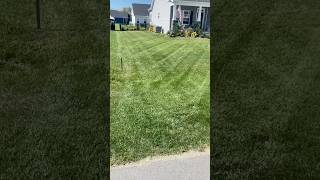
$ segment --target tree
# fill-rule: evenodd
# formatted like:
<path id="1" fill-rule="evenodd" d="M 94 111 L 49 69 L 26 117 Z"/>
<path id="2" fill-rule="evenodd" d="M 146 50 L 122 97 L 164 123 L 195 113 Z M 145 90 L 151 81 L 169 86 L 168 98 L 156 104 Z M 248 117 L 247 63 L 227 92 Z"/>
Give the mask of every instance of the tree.
<path id="1" fill-rule="evenodd" d="M 121 11 L 129 14 L 131 13 L 131 8 L 130 7 L 126 7 L 121 10 Z"/>

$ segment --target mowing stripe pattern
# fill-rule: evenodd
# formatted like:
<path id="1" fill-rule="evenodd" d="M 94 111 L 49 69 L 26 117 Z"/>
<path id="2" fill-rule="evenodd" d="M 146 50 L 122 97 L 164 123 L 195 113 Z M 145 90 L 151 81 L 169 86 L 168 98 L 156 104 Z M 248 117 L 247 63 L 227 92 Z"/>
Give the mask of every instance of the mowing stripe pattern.
<path id="1" fill-rule="evenodd" d="M 147 156 L 171 154 L 179 153 L 184 151 L 206 147 L 209 145 L 209 50 L 209 39 L 176 39 L 157 34 L 146 32 L 111 32 L 111 128 L 111 164 L 113 165 L 135 161 L 143 158 Z M 123 68 L 121 68 L 121 57 L 123 62 Z"/>

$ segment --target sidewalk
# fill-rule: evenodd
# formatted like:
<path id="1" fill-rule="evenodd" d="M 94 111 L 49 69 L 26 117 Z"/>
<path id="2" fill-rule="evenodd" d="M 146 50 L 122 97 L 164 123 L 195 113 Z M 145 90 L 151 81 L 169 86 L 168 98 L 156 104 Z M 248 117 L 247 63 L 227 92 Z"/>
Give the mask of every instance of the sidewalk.
<path id="1" fill-rule="evenodd" d="M 150 160 L 143 160 L 139 162 L 127 165 L 115 167 L 111 167 L 110 176 L 112 180 L 210 180 L 210 154 L 208 150 L 204 152 L 195 152 L 187 153 L 180 155 L 169 156 L 157 158 Z"/>

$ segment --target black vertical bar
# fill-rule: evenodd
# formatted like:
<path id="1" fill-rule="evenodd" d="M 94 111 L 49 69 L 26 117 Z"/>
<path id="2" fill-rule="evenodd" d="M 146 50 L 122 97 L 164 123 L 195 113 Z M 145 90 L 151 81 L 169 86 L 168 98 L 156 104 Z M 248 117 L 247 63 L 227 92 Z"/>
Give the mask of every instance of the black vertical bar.
<path id="1" fill-rule="evenodd" d="M 123 65 L 122 56 L 121 59 L 121 69 L 123 72 Z"/>
<path id="2" fill-rule="evenodd" d="M 41 22 L 40 17 L 40 0 L 36 0 L 36 14 L 37 18 L 36 16 L 37 20 L 37 28 L 40 29 L 41 29 L 41 25 L 40 20 Z"/>

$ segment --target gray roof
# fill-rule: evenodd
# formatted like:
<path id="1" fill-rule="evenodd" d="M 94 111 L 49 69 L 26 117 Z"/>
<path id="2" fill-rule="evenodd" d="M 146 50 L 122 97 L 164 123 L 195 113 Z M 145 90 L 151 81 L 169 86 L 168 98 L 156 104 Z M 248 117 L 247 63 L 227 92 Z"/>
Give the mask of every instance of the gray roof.
<path id="1" fill-rule="evenodd" d="M 110 10 L 110 15 L 115 18 L 128 18 L 128 14 L 124 12 L 116 10 Z"/>
<path id="2" fill-rule="evenodd" d="M 135 16 L 149 16 L 149 14 L 148 9 L 150 8 L 150 4 L 141 4 L 133 3 L 132 5 L 132 9 L 134 13 Z"/>

